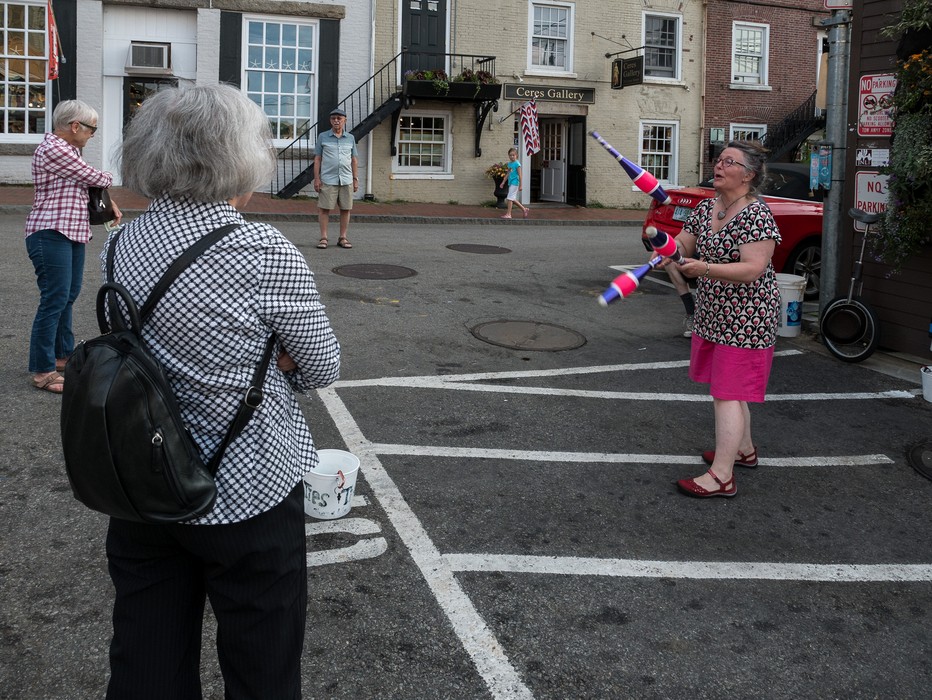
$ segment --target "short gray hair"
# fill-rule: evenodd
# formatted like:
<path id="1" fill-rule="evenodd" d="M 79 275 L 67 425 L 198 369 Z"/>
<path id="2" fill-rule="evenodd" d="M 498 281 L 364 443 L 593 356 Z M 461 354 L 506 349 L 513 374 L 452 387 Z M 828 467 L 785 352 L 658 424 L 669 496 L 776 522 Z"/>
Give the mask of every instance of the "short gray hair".
<path id="1" fill-rule="evenodd" d="M 236 88 L 223 84 L 163 90 L 146 100 L 128 126 L 121 149 L 121 172 L 124 186 L 150 199 L 166 195 L 176 199 L 186 196 L 198 202 L 221 202 L 251 192 L 270 181 L 276 157 L 271 145 L 269 121 L 259 107 Z"/>
<path id="2" fill-rule="evenodd" d="M 745 164 L 749 172 L 753 172 L 754 176 L 749 184 L 749 195 L 756 195 L 766 179 L 766 157 L 769 152 L 759 141 L 732 141 L 727 144 L 726 148 L 733 148 L 741 151 L 744 157 Z"/>
<path id="3" fill-rule="evenodd" d="M 98 113 L 94 109 L 84 102 L 79 100 L 67 100 L 58 103 L 54 109 L 52 117 L 53 130 L 58 130 L 67 129 L 71 123 L 76 122 L 88 123 L 94 125 L 98 120 Z"/>

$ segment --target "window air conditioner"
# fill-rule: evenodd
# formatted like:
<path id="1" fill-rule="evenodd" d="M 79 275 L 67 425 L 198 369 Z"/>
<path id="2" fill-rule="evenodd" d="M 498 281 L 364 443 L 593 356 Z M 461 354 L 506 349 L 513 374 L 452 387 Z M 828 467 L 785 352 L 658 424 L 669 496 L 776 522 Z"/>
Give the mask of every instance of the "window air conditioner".
<path id="1" fill-rule="evenodd" d="M 127 73 L 144 74 L 171 74 L 170 43 L 131 42 L 125 68 Z"/>

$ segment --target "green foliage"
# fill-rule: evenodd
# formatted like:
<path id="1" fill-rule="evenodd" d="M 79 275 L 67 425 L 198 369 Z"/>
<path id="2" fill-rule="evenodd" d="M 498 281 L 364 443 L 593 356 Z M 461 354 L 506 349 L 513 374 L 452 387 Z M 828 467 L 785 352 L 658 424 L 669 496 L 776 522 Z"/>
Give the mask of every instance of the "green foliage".
<path id="1" fill-rule="evenodd" d="M 888 177 L 888 204 L 872 243 L 873 251 L 896 272 L 912 257 L 932 241 L 932 127 L 932 50 L 925 48 L 897 62 L 896 76 L 897 84 L 893 99 L 894 130 L 889 165 L 882 170 Z M 897 22 L 884 28 L 880 33 L 891 39 L 932 29 L 932 3 L 928 0 L 904 0 L 902 11 Z"/>
<path id="2" fill-rule="evenodd" d="M 486 169 L 485 174 L 486 178 L 493 179 L 497 183 L 507 176 L 508 172 L 507 166 L 503 163 L 499 162 L 493 164 Z"/>
<path id="3" fill-rule="evenodd" d="M 874 251 L 896 271 L 924 246 L 932 242 L 932 163 L 932 114 L 926 111 L 897 115 L 890 164 L 883 171 L 888 174 L 888 205 L 873 244 Z"/>
<path id="4" fill-rule="evenodd" d="M 404 77 L 407 80 L 424 80 L 432 82 L 435 91 L 440 95 L 446 95 L 449 91 L 449 77 L 445 71 L 441 69 L 433 70 L 409 70 L 405 72 Z"/>
<path id="5" fill-rule="evenodd" d="M 883 28 L 880 33 L 887 38 L 896 38 L 909 31 L 917 31 L 932 28 L 932 4 L 927 0 L 903 0 L 901 12 L 897 22 Z"/>

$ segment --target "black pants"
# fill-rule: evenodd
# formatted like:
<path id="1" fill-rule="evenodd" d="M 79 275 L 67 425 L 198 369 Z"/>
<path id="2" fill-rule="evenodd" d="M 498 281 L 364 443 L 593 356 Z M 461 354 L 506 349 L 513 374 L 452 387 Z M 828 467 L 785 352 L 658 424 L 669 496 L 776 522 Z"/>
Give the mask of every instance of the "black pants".
<path id="1" fill-rule="evenodd" d="M 113 616 L 114 634 L 110 651 L 111 675 L 107 695 L 108 700 L 201 700 L 200 657 L 203 613 L 208 596 L 217 621 L 217 648 L 227 699 L 293 700 L 301 697 L 301 661 L 306 620 L 307 595 L 306 544 L 303 503 L 303 485 L 299 484 L 281 504 L 255 518 L 228 525 L 147 525 L 111 518 L 107 541 L 109 569 L 116 593 Z"/>

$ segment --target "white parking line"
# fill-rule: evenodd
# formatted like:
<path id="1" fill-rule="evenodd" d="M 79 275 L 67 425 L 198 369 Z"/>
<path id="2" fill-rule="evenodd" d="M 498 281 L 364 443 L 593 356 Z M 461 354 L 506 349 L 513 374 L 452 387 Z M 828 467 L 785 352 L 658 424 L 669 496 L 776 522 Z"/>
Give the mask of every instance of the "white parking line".
<path id="1" fill-rule="evenodd" d="M 450 621 L 455 632 L 493 696 L 501 699 L 531 700 L 533 696 L 507 657 L 504 650 L 458 582 L 452 570 L 438 551 L 399 490 L 385 470 L 343 402 L 331 387 L 317 392 L 341 433 L 348 450 L 360 458 L 362 473 L 438 602 Z"/>
<path id="2" fill-rule="evenodd" d="M 483 459 L 512 460 L 540 462 L 639 464 L 697 464 L 702 462 L 701 456 L 627 453 L 602 453 L 518 450 L 507 449 L 453 447 L 376 443 L 370 443 L 371 451 L 378 454 Z M 866 455 L 838 455 L 815 457 L 761 458 L 759 464 L 771 467 L 824 467 L 882 465 L 892 464 L 893 460 L 883 454 Z"/>
<path id="3" fill-rule="evenodd" d="M 932 580 L 932 566 L 897 564 L 863 565 L 827 565 L 800 563 L 742 562 L 662 561 L 508 555 L 447 554 L 443 557 L 450 568 L 459 572 L 497 572 L 558 575 L 700 579 L 740 579 L 842 582 L 924 582 Z"/>
<path id="4" fill-rule="evenodd" d="M 543 462 L 628 464 L 698 464 L 699 456 L 543 451 L 370 443 L 338 395 L 338 389 L 374 386 L 531 394 L 593 398 L 680 401 L 709 401 L 705 395 L 565 390 L 546 387 L 520 387 L 470 383 L 486 381 L 679 368 L 688 367 L 689 360 L 680 360 L 531 371 L 494 372 L 438 376 L 396 377 L 338 382 L 329 388 L 317 392 L 341 434 L 347 448 L 361 459 L 360 469 L 401 540 L 493 696 L 504 700 L 534 698 L 455 576 L 460 572 L 504 572 L 543 574 L 710 579 L 757 579 L 823 581 L 932 581 L 932 565 L 827 565 L 796 563 L 739 562 L 674 562 L 584 558 L 440 553 L 419 520 L 379 460 L 379 454 Z M 890 464 L 894 461 L 882 454 L 865 455 L 835 455 L 761 459 L 764 467 L 842 467 Z M 892 391 L 874 392 L 767 395 L 767 401 L 814 401 L 916 397 L 912 392 Z M 775 357 L 801 355 L 799 350 L 776 351 Z"/>

